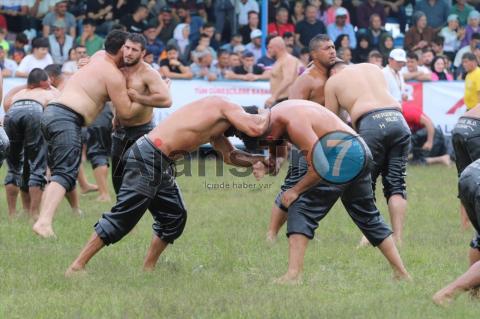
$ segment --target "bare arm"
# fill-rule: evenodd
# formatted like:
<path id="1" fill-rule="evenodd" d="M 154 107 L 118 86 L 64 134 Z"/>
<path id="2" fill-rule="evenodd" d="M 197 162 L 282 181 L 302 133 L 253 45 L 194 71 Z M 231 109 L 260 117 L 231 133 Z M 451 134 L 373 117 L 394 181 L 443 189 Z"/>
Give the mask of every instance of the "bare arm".
<path id="1" fill-rule="evenodd" d="M 167 66 L 162 66 L 161 69 L 162 72 L 164 76 L 165 76 L 172 79 L 190 79 L 194 76 L 188 67 L 183 67 L 183 69 L 181 65 L 180 70 L 183 72 L 181 73 L 171 72 Z"/>
<path id="2" fill-rule="evenodd" d="M 331 111 L 338 116 L 339 116 L 340 112 L 340 107 L 334 90 L 332 86 L 333 86 L 333 78 L 329 80 L 328 80 L 325 86 L 325 107 Z"/>
<path id="3" fill-rule="evenodd" d="M 130 93 L 129 95 L 131 99 L 132 97 L 132 101 L 145 105 L 162 108 L 167 108 L 171 106 L 172 102 L 171 95 L 168 87 L 166 83 L 158 72 L 152 69 L 149 69 L 146 74 L 144 78 L 145 83 L 148 87 L 149 95 L 142 94 L 138 94 L 138 91 L 133 97 Z"/>
<path id="4" fill-rule="evenodd" d="M 272 97 L 274 100 L 278 100 L 279 96 L 282 92 L 285 92 L 295 79 L 297 74 L 297 63 L 284 63 L 283 68 L 283 76 L 282 80 L 279 85 L 276 89 L 275 92 L 272 92 Z"/>
<path id="5" fill-rule="evenodd" d="M 433 142 L 434 138 L 435 130 L 433 123 L 430 119 L 429 117 L 424 114 L 422 114 L 420 118 L 420 124 L 421 124 L 426 127 L 427 133 L 427 139 L 422 148 L 430 151 L 433 146 Z"/>
<path id="6" fill-rule="evenodd" d="M 4 107 L 5 113 L 8 112 L 9 109 L 13 103 L 13 96 L 22 90 L 27 88 L 27 86 L 25 83 L 24 85 L 20 85 L 15 87 L 11 89 L 5 97 L 3 105 Z"/>
<path id="7" fill-rule="evenodd" d="M 227 164 L 242 167 L 252 167 L 255 163 L 264 161 L 266 156 L 259 155 L 255 155 L 236 149 L 224 135 L 219 135 L 221 136 L 213 137 L 210 141 L 212 147 L 217 151 L 222 154 L 223 161 Z"/>
<path id="8" fill-rule="evenodd" d="M 291 99 L 301 99 L 308 100 L 310 96 L 311 89 L 311 85 L 314 81 L 308 77 L 304 75 L 300 75 L 295 81 L 290 88 L 288 98 Z"/>
<path id="9" fill-rule="evenodd" d="M 44 25 L 42 30 L 43 36 L 44 37 L 48 37 L 50 33 L 50 26 L 48 25 Z"/>
<path id="10" fill-rule="evenodd" d="M 112 66 L 110 73 L 112 74 L 106 82 L 107 92 L 116 111 L 117 116 L 122 119 L 130 119 L 132 115 L 131 108 L 132 110 L 132 103 L 127 93 L 126 80 L 123 76 L 120 70 Z"/>
<path id="11" fill-rule="evenodd" d="M 265 111 L 258 115 L 250 114 L 244 111 L 242 107 L 237 104 L 231 103 L 218 97 L 219 100 L 218 103 L 224 103 L 223 114 L 228 121 L 237 129 L 246 134 L 252 137 L 257 137 L 261 135 L 268 129 L 270 116 L 270 110 Z"/>

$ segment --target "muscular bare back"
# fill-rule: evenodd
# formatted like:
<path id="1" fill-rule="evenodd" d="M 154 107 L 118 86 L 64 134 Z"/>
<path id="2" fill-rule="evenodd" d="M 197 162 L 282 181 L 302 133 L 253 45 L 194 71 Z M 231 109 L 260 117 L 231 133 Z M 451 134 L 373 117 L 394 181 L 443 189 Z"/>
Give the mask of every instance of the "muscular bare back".
<path id="1" fill-rule="evenodd" d="M 12 98 L 13 103 L 20 100 L 32 100 L 36 101 L 40 104 L 45 108 L 48 103 L 52 100 L 59 95 L 59 90 L 53 89 L 33 88 L 35 89 L 24 89 L 16 93 Z"/>
<path id="2" fill-rule="evenodd" d="M 327 81 L 325 87 L 326 103 L 326 107 L 337 113 L 339 108 L 344 108 L 350 115 L 352 119 L 352 123 L 356 123 L 357 119 L 367 112 L 377 109 L 389 107 L 394 107 L 401 109 L 400 105 L 389 93 L 386 81 L 381 70 L 377 65 L 366 63 L 352 65 L 342 66 L 336 71 L 334 70 L 332 75 Z"/>
<path id="3" fill-rule="evenodd" d="M 271 86 L 272 96 L 277 96 L 277 100 L 281 99 L 288 98 L 288 91 L 289 87 L 297 77 L 300 61 L 296 58 L 290 54 L 286 54 L 285 56 L 278 60 L 274 65 L 271 71 L 270 88 Z M 290 83 L 283 83 L 286 79 L 290 81 Z"/>
<path id="4" fill-rule="evenodd" d="M 327 80 L 327 75 L 324 70 L 323 73 L 318 67 L 313 64 L 305 70 L 295 81 L 291 87 L 289 93 L 289 99 L 301 99 L 308 100 L 324 105 L 325 101 L 324 87 Z"/>

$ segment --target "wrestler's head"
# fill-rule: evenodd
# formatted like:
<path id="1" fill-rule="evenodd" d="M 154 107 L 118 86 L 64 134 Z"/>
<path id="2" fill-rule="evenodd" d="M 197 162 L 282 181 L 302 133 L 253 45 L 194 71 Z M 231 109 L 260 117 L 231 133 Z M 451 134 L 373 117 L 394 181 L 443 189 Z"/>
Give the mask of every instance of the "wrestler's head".
<path id="1" fill-rule="evenodd" d="M 27 87 L 30 89 L 38 88 L 47 89 L 51 86 L 50 85 L 48 74 L 42 69 L 38 68 L 34 68 L 29 74 L 27 80 Z"/>
<path id="2" fill-rule="evenodd" d="M 256 137 L 252 137 L 239 130 L 232 125 L 223 133 L 227 137 L 235 136 L 241 140 L 244 144 L 247 149 L 259 149 L 265 146 L 265 143 L 262 143 L 265 139 L 264 135 Z M 257 115 L 261 112 L 270 112 L 270 110 L 266 110 L 260 109 L 256 106 L 242 106 L 245 112 L 251 114 Z"/>
<path id="3" fill-rule="evenodd" d="M 312 60 L 318 63 L 324 67 L 327 68 L 331 67 L 335 62 L 336 58 L 336 53 L 335 46 L 333 42 L 328 35 L 324 34 L 319 34 L 313 37 L 309 43 L 309 48 Z"/>
<path id="4" fill-rule="evenodd" d="M 123 48 L 123 57 L 125 66 L 131 66 L 135 65 L 142 60 L 145 55 L 146 51 L 146 40 L 144 36 L 137 33 L 133 33 L 128 36 Z"/>
<path id="5" fill-rule="evenodd" d="M 48 75 L 51 85 L 57 88 L 58 88 L 63 80 L 62 67 L 62 65 L 58 64 L 51 64 L 44 68 L 44 69 Z"/>
<path id="6" fill-rule="evenodd" d="M 126 32 L 119 30 L 111 30 L 113 31 L 109 32 L 104 42 L 105 50 L 109 55 L 115 56 L 116 64 L 123 63 L 123 53 L 121 50 L 129 34 Z M 116 58 L 120 55 L 120 59 Z"/>
<path id="7" fill-rule="evenodd" d="M 347 65 L 343 60 L 339 59 L 337 59 L 334 65 L 332 65 L 329 71 L 329 76 L 332 76 L 336 74 L 345 68 Z"/>

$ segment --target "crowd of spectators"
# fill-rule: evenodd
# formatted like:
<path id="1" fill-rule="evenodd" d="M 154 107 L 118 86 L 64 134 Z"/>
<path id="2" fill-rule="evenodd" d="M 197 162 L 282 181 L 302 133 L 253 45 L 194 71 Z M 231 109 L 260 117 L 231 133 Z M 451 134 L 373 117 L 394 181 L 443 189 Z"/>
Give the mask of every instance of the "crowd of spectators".
<path id="1" fill-rule="evenodd" d="M 258 0 L 71 0 L 1 0 L 0 5 L 0 69 L 4 77 L 26 77 L 31 69 L 53 63 L 61 65 L 64 73 L 73 73 L 76 69 L 75 61 L 86 55 L 90 56 L 102 48 L 105 35 L 112 29 L 122 29 L 143 34 L 147 41 L 145 61 L 165 76 L 175 79 L 202 79 L 211 80 L 232 79 L 250 81 L 268 79 L 268 71 L 275 61 L 267 53 L 262 56 L 261 6 Z M 406 80 L 427 81 L 463 79 L 466 75 L 461 63 L 463 54 L 472 52 L 480 59 L 480 13 L 476 8 L 480 7 L 480 1 L 474 0 L 470 4 L 463 0 L 416 0 L 297 0 L 293 1 L 269 0 L 267 41 L 276 35 L 283 38 L 290 54 L 297 56 L 305 67 L 309 61 L 308 43 L 317 33 L 327 33 L 335 43 L 338 56 L 348 63 L 370 62 L 386 67 L 391 51 L 397 47 L 404 48 L 408 55 L 407 63 L 401 70 Z"/>

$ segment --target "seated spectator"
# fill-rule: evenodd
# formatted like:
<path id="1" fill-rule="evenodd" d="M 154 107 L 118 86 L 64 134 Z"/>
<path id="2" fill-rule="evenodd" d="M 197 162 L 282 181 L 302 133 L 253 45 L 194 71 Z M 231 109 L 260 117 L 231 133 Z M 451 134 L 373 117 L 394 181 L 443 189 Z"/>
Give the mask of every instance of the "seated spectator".
<path id="1" fill-rule="evenodd" d="M 236 12 L 238 16 L 238 24 L 241 28 L 248 25 L 250 22 L 250 18 L 249 16 L 251 11 L 257 13 L 257 18 L 258 16 L 259 10 L 259 6 L 256 0 L 241 0 L 237 2 Z M 258 27 L 258 25 L 254 27 Z M 245 44 L 249 42 L 244 43 Z"/>
<path id="2" fill-rule="evenodd" d="M 303 66 L 303 69 L 301 73 L 306 69 L 310 62 L 310 49 L 307 47 L 305 47 L 301 49 L 299 59 Z"/>
<path id="3" fill-rule="evenodd" d="M 434 36 L 435 32 L 431 27 L 427 25 L 427 20 L 426 16 L 423 12 L 417 11 L 412 17 L 413 23 L 414 21 L 414 26 L 409 29 L 405 36 L 404 42 L 404 46 L 407 51 L 417 51 L 430 46 Z"/>
<path id="4" fill-rule="evenodd" d="M 48 38 L 50 50 L 50 53 L 55 64 L 59 64 L 61 65 L 69 59 L 68 53 L 73 46 L 74 39 L 69 35 L 65 33 L 65 25 L 63 21 L 60 20 L 55 22 L 52 26 L 53 34 L 49 35 Z"/>
<path id="5" fill-rule="evenodd" d="M 264 70 L 260 67 L 255 64 L 255 58 L 251 52 L 245 52 L 242 57 L 240 66 L 233 67 L 232 70 L 226 73 L 226 78 L 229 79 L 247 81 L 255 81 L 261 79 L 268 79 L 268 73 L 264 76 Z"/>
<path id="6" fill-rule="evenodd" d="M 474 7 L 465 2 L 467 1 L 465 0 L 456 0 L 456 4 L 453 5 L 450 10 L 450 13 L 457 16 L 458 17 L 458 21 L 461 26 L 466 26 L 470 12 L 474 10 Z"/>
<path id="7" fill-rule="evenodd" d="M 383 65 L 386 65 L 390 56 L 391 51 L 394 49 L 394 44 L 393 37 L 389 34 L 387 33 L 382 37 L 381 42 L 379 46 L 379 51 L 381 54 L 383 58 Z"/>
<path id="8" fill-rule="evenodd" d="M 356 42 L 355 33 L 352 25 L 346 22 L 348 11 L 341 7 L 336 10 L 336 17 L 335 22 L 327 26 L 327 32 L 330 38 L 334 41 L 342 34 L 347 34 L 350 39 L 350 48 L 356 48 Z"/>
<path id="9" fill-rule="evenodd" d="M 213 1 L 213 5 L 215 20 L 215 26 L 216 32 L 215 38 L 220 42 L 224 33 L 225 29 L 234 30 L 234 21 L 236 17 L 235 12 L 235 1 L 228 1 L 222 0 L 224 1 Z M 230 24 L 230 26 L 227 25 Z"/>
<path id="10" fill-rule="evenodd" d="M 189 25 L 189 39 L 191 43 L 195 43 L 199 41 L 201 32 L 200 34 L 201 29 L 204 24 L 204 20 L 198 16 L 192 16 L 191 11 L 188 6 L 189 5 L 183 4 L 179 4 L 176 9 L 179 21 L 182 23 L 185 23 Z"/>
<path id="11" fill-rule="evenodd" d="M 383 57 L 381 54 L 378 50 L 373 50 L 369 53 L 368 58 L 368 63 L 374 64 L 380 67 L 381 69 L 383 66 Z"/>
<path id="12" fill-rule="evenodd" d="M 282 37 L 284 41 L 287 48 L 288 53 L 295 56 L 295 57 L 299 57 L 300 52 L 298 48 L 295 45 L 295 39 L 294 34 L 290 32 L 286 32 Z"/>
<path id="13" fill-rule="evenodd" d="M 432 47 L 431 45 L 432 51 L 433 51 L 435 56 L 440 55 L 445 55 L 443 50 L 444 44 L 444 38 L 441 36 L 436 35 L 432 41 Z"/>
<path id="14" fill-rule="evenodd" d="M 405 81 L 432 81 L 432 73 L 428 67 L 419 65 L 419 61 L 418 55 L 414 52 L 409 52 L 407 55 L 407 59 L 406 66 L 401 69 L 401 72 Z"/>
<path id="15" fill-rule="evenodd" d="M 215 67 L 213 64 L 213 59 L 211 53 L 208 51 L 204 51 L 198 55 L 198 61 L 191 64 L 190 68 L 193 75 L 193 79 L 202 79 L 212 81 L 216 79 L 215 73 L 216 75 Z"/>
<path id="16" fill-rule="evenodd" d="M 126 15 L 120 19 L 119 23 L 123 25 L 127 28 L 127 32 L 136 33 L 143 33 L 147 27 L 147 23 L 145 20 L 147 19 L 149 12 L 148 7 L 144 5 L 139 5 L 133 14 Z"/>
<path id="17" fill-rule="evenodd" d="M 308 3 L 316 8 L 317 16 L 316 16 L 318 20 L 322 22 L 326 27 L 327 25 L 327 15 L 328 5 L 327 1 L 319 0 L 309 0 Z"/>
<path id="18" fill-rule="evenodd" d="M 331 6 L 327 9 L 326 14 L 326 25 L 328 26 L 336 22 L 337 15 L 336 11 L 340 8 L 345 10 L 346 14 L 345 13 L 346 18 L 345 22 L 350 25 L 350 16 L 348 10 L 345 9 L 347 8 L 342 7 L 342 0 L 333 0 Z"/>
<path id="19" fill-rule="evenodd" d="M 94 21 L 90 19 L 86 19 L 82 22 L 83 30 L 81 36 L 77 37 L 76 42 L 78 44 L 86 47 L 88 56 L 93 56 L 93 54 L 103 48 L 104 39 L 99 36 L 95 33 L 96 27 Z"/>
<path id="20" fill-rule="evenodd" d="M 388 89 L 391 95 L 400 103 L 406 100 L 408 97 L 406 93 L 406 89 L 404 79 L 401 70 L 405 65 L 406 61 L 406 54 L 404 50 L 400 49 L 393 49 L 390 53 L 387 65 L 382 70 L 384 76 L 387 82 Z"/>
<path id="21" fill-rule="evenodd" d="M 19 64 L 23 59 L 26 55 L 25 47 L 28 43 L 28 39 L 26 35 L 23 33 L 18 33 L 16 36 L 14 44 L 13 49 L 11 47 L 9 54 L 16 63 Z"/>
<path id="22" fill-rule="evenodd" d="M 334 42 L 335 48 L 337 50 L 341 48 L 346 48 L 350 47 L 350 39 L 348 35 L 346 34 L 340 34 Z"/>
<path id="23" fill-rule="evenodd" d="M 96 32 L 102 36 L 106 36 L 112 28 L 114 15 L 113 10 L 113 0 L 87 0 L 86 11 L 86 17 L 94 21 L 96 26 Z M 127 26 L 126 24 L 122 23 L 123 25 Z"/>
<path id="24" fill-rule="evenodd" d="M 218 50 L 220 47 L 220 43 L 216 40 L 215 33 L 215 27 L 213 23 L 207 22 L 200 28 L 201 34 L 205 34 L 209 36 L 210 41 L 210 45 L 214 50 Z"/>
<path id="25" fill-rule="evenodd" d="M 447 63 L 445 57 L 441 56 L 437 56 L 433 59 L 431 68 L 432 74 L 431 72 L 432 81 L 453 81 L 453 75 L 448 72 L 447 69 Z"/>
<path id="26" fill-rule="evenodd" d="M 370 27 L 371 19 L 372 15 L 375 14 L 381 19 L 381 25 L 385 25 L 385 15 L 384 6 L 375 0 L 366 0 L 356 8 L 357 17 L 356 24 L 359 29 L 366 29 Z"/>
<path id="27" fill-rule="evenodd" d="M 16 62 L 13 60 L 7 58 L 7 55 L 5 51 L 1 45 L 0 47 L 0 68 L 1 74 L 4 78 L 11 77 L 15 76 L 15 73 L 18 66 Z"/>
<path id="28" fill-rule="evenodd" d="M 432 28 L 437 32 L 446 24 L 447 20 L 450 10 L 449 4 L 444 0 L 422 0 L 417 2 L 415 6 L 415 10 L 423 12 L 426 16 L 428 24 L 428 26 Z"/>
<path id="29" fill-rule="evenodd" d="M 461 42 L 460 47 L 463 47 L 468 45 L 474 33 L 479 33 L 480 31 L 480 14 L 478 11 L 474 10 L 472 11 L 471 11 L 468 17 L 468 24 L 465 29 L 465 33 L 464 37 Z"/>
<path id="30" fill-rule="evenodd" d="M 190 60 L 190 55 L 191 49 L 189 37 L 190 31 L 190 26 L 185 23 L 181 23 L 177 25 L 174 31 L 174 35 L 172 39 L 168 41 L 167 46 L 171 45 L 176 47 L 178 51 L 180 61 L 184 64 L 188 64 Z"/>
<path id="31" fill-rule="evenodd" d="M 403 115 L 412 133 L 411 140 L 411 151 L 412 155 L 411 164 L 442 164 L 448 166 L 451 164 L 449 155 L 448 155 L 444 136 L 442 132 L 439 128 L 436 128 L 431 120 L 427 115 L 423 113 L 422 109 L 414 106 L 404 105 L 402 108 Z"/>
<path id="32" fill-rule="evenodd" d="M 143 61 L 151 66 L 154 70 L 158 71 L 160 70 L 160 66 L 154 61 L 156 61 L 154 58 L 154 52 L 153 52 L 148 49 L 146 49 L 146 52 L 144 56 Z"/>
<path id="33" fill-rule="evenodd" d="M 458 16 L 454 14 L 450 14 L 447 19 L 448 25 L 442 28 L 438 36 L 444 37 L 444 43 L 443 48 L 444 54 L 448 56 L 452 60 L 454 59 L 455 53 L 460 47 L 461 41 L 465 35 L 465 31 L 463 28 L 459 27 Z"/>
<path id="34" fill-rule="evenodd" d="M 160 61 L 160 68 L 162 75 L 168 78 L 173 79 L 192 79 L 193 75 L 189 67 L 182 64 L 179 59 L 179 53 L 178 48 L 174 45 L 169 44 L 166 49 L 167 51 L 167 58 Z"/>
<path id="35" fill-rule="evenodd" d="M 261 58 L 262 54 L 262 34 L 261 30 L 256 29 L 250 34 L 250 38 L 253 40 L 245 46 L 246 50 L 254 54 L 255 60 L 255 64 Z"/>
<path id="36" fill-rule="evenodd" d="M 70 61 L 65 62 L 62 68 L 62 72 L 67 75 L 71 75 L 77 71 L 78 71 L 78 68 L 77 63 L 80 59 L 88 57 L 86 47 L 81 45 L 77 45 L 73 50 L 75 54 L 74 55 L 72 59 L 72 57 L 68 60 Z"/>
<path id="37" fill-rule="evenodd" d="M 420 63 L 420 65 L 422 65 L 430 69 L 431 68 L 432 62 L 435 56 L 435 54 L 431 48 L 424 48 L 422 51 Z"/>
<path id="38" fill-rule="evenodd" d="M 174 30 L 177 25 L 176 21 L 173 17 L 171 8 L 164 6 L 160 11 L 160 12 L 156 18 L 151 20 L 150 23 L 156 26 L 156 30 L 157 36 L 162 43 L 167 43 L 173 36 Z"/>
<path id="39" fill-rule="evenodd" d="M 370 25 L 367 31 L 367 34 L 369 38 L 369 42 L 372 48 L 379 49 L 381 41 L 382 38 L 387 34 L 389 34 L 386 30 L 382 28 L 382 23 L 381 16 L 377 14 L 373 14 L 370 18 Z"/>
<path id="40" fill-rule="evenodd" d="M 15 74 L 16 77 L 22 77 L 26 78 L 32 69 L 39 68 L 44 69 L 48 64 L 53 64 L 53 60 L 48 52 L 49 44 L 48 38 L 37 38 L 32 41 L 32 53 L 26 56 L 21 62 Z"/>
<path id="41" fill-rule="evenodd" d="M 251 32 L 260 28 L 259 23 L 259 16 L 258 12 L 253 11 L 249 11 L 251 12 L 248 12 L 248 24 L 243 26 L 239 28 L 239 33 L 242 37 L 242 40 L 243 44 L 247 44 L 251 41 L 250 36 Z"/>
<path id="42" fill-rule="evenodd" d="M 42 22 L 43 26 L 43 37 L 48 37 L 52 32 L 52 26 L 57 22 L 62 21 L 64 24 L 68 34 L 74 38 L 76 37 L 76 22 L 75 18 L 71 13 L 67 12 L 68 1 L 60 1 L 55 4 L 54 11 L 46 14 Z"/>
<path id="43" fill-rule="evenodd" d="M 337 52 L 337 54 L 338 58 L 342 59 L 347 65 L 351 64 L 352 58 L 352 53 L 350 48 L 348 47 L 341 47 Z"/>
<path id="44" fill-rule="evenodd" d="M 8 56 L 8 53 L 9 55 L 10 45 L 6 39 L 5 39 L 7 35 L 6 29 L 2 28 L 0 28 L 0 47 L 2 47 L 5 53 L 6 52 Z"/>
<path id="45" fill-rule="evenodd" d="M 198 44 L 196 48 L 191 53 L 191 57 L 192 61 L 198 64 L 198 59 L 200 55 L 204 55 L 204 52 L 208 51 L 212 57 L 212 59 L 216 59 L 216 52 L 210 45 L 210 38 L 207 34 L 202 34 Z"/>
<path id="46" fill-rule="evenodd" d="M 322 34 L 326 33 L 326 28 L 323 22 L 317 19 L 317 10 L 315 6 L 311 5 L 307 5 L 305 12 L 305 19 L 297 23 L 295 28 L 296 30 L 296 44 L 301 48 L 309 46 L 309 42 L 314 36 L 318 34 Z"/>
<path id="47" fill-rule="evenodd" d="M 231 53 L 229 57 L 229 65 L 231 69 L 235 68 L 236 67 L 241 66 L 240 57 L 238 53 Z"/>
<path id="48" fill-rule="evenodd" d="M 284 33 L 287 32 L 295 33 L 295 26 L 292 24 L 288 22 L 289 18 L 289 14 L 288 10 L 282 7 L 277 10 L 275 21 L 276 22 L 269 23 L 268 26 L 268 34 L 274 36 L 279 36 L 283 37 Z"/>
<path id="49" fill-rule="evenodd" d="M 236 34 L 232 36 L 230 42 L 225 44 L 221 46 L 221 49 L 224 50 L 229 51 L 227 52 L 232 53 L 234 48 L 239 45 L 242 44 L 242 37 L 240 34 Z"/>
<path id="50" fill-rule="evenodd" d="M 218 58 L 216 63 L 214 64 L 215 66 L 215 79 L 218 80 L 225 80 L 226 78 L 226 72 L 231 71 L 230 64 L 230 52 L 225 50 L 220 49 L 217 53 Z"/>
<path id="51" fill-rule="evenodd" d="M 461 66 L 463 54 L 468 53 L 473 53 L 477 45 L 480 44 L 480 33 L 474 33 L 470 42 L 468 46 L 462 48 L 456 53 L 453 65 L 454 65 L 455 68 L 459 68 Z"/>
<path id="52" fill-rule="evenodd" d="M 293 13 L 291 17 L 291 20 L 294 25 L 295 25 L 304 20 L 305 18 L 305 5 L 303 0 L 296 0 L 293 6 Z"/>
<path id="53" fill-rule="evenodd" d="M 156 34 L 157 35 L 155 27 L 152 25 L 150 25 L 145 28 L 144 34 L 146 41 L 146 50 L 153 54 L 153 59 L 154 61 L 158 61 L 160 57 L 160 56 L 165 49 L 165 46 L 163 42 L 157 38 Z"/>
<path id="54" fill-rule="evenodd" d="M 359 34 L 357 40 L 357 47 L 353 52 L 353 60 L 352 58 L 353 63 L 364 63 L 368 61 L 368 57 L 371 50 L 370 44 L 369 42 L 369 38 L 367 34 Z"/>

